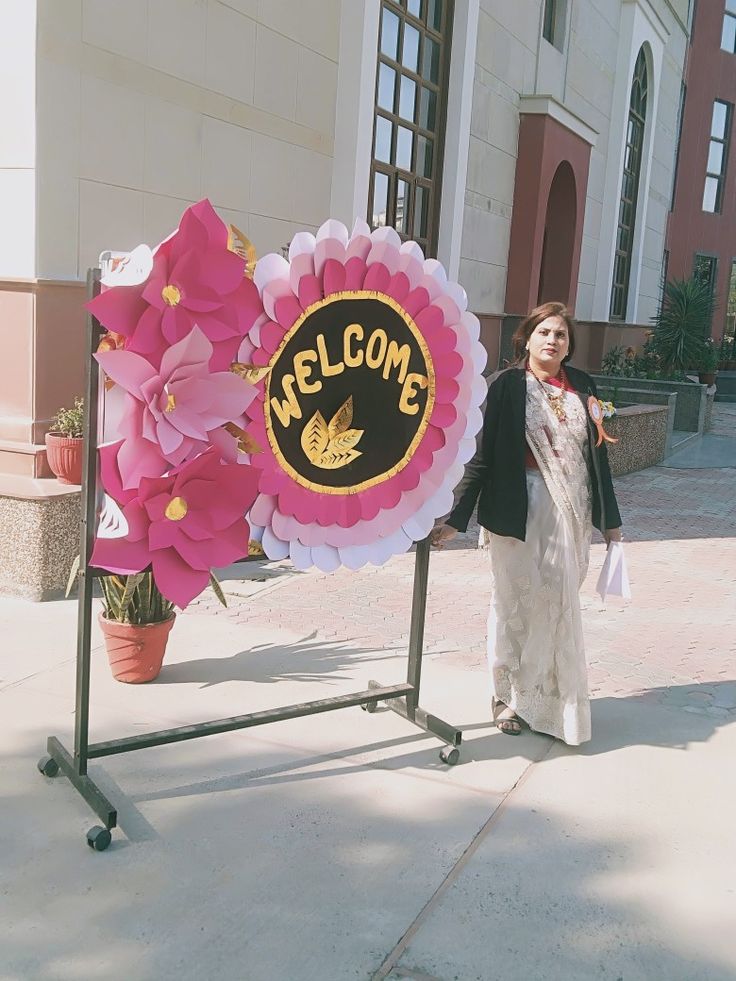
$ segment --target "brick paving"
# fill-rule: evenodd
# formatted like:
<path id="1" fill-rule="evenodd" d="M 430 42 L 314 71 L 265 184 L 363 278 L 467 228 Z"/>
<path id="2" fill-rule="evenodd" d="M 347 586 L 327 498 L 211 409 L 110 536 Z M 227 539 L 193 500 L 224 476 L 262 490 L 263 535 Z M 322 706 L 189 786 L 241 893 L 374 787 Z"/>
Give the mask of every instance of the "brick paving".
<path id="1" fill-rule="evenodd" d="M 678 470 L 658 467 L 620 477 L 614 482 L 624 522 L 625 544 L 633 595 L 630 605 L 611 599 L 604 607 L 594 589 L 604 557 L 604 545 L 598 540 L 592 547 L 590 570 L 581 594 L 592 695 L 600 697 L 641 693 L 686 710 L 723 718 L 736 713 L 736 469 Z M 329 575 L 313 571 L 301 574 L 274 563 L 279 576 L 262 584 L 250 583 L 229 598 L 229 609 L 223 610 L 208 592 L 193 607 L 197 612 L 227 617 L 244 624 L 257 621 L 298 630 L 307 642 L 358 652 L 406 648 L 413 573 L 413 555 L 404 555 L 379 568 L 367 568 L 356 573 L 344 569 Z M 477 525 L 443 551 L 432 554 L 424 652 L 461 668 L 476 669 L 485 663 L 485 625 L 490 594 L 487 559 L 476 547 Z M 713 433 L 736 436 L 736 406 L 715 404 Z"/>

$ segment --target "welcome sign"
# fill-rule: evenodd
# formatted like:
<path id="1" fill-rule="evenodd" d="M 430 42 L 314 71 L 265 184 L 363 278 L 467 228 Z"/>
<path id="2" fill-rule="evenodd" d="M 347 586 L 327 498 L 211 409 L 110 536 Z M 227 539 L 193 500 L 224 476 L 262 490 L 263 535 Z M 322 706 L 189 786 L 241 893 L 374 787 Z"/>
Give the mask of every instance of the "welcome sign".
<path id="1" fill-rule="evenodd" d="M 478 320 L 467 310 L 464 290 L 448 280 L 440 262 L 426 259 L 416 242 L 402 242 L 396 230 L 356 222 L 351 233 L 340 222 L 328 221 L 315 234 L 299 232 L 291 242 L 288 259 L 271 253 L 256 261 L 242 234 L 224 225 L 206 200 L 186 210 L 178 229 L 155 249 L 139 248 L 140 261 L 123 263 L 89 307 L 108 331 L 97 357 L 107 376 L 105 399 L 111 441 L 100 450 L 101 474 L 107 495 L 97 535 L 95 560 L 99 567 L 129 574 L 151 565 L 162 592 L 183 606 L 207 583 L 209 567 L 242 557 L 255 541 L 270 559 L 290 558 L 299 569 L 316 566 L 324 571 L 384 562 L 426 536 L 437 518 L 451 510 L 454 489 L 474 451 L 486 389 Z"/>
<path id="2" fill-rule="evenodd" d="M 265 410 L 267 435 L 275 456 L 285 471 L 301 486 L 326 494 L 351 494 L 384 482 L 408 465 L 427 428 L 435 402 L 435 374 L 430 351 L 414 321 L 400 305 L 388 297 L 365 291 L 336 293 L 309 306 L 285 336 L 273 358 L 266 384 Z"/>

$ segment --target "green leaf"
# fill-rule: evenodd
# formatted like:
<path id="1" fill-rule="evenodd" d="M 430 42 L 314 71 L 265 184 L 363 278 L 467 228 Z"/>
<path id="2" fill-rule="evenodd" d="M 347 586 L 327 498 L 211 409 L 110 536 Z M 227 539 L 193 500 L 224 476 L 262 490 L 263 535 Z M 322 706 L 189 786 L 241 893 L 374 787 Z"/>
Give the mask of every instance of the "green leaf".
<path id="1" fill-rule="evenodd" d="M 132 575 L 128 575 L 124 590 L 120 602 L 121 619 L 126 616 L 131 605 L 137 588 L 144 577 L 143 573 Z"/>
<path id="2" fill-rule="evenodd" d="M 220 603 L 225 607 L 227 607 L 227 603 L 225 595 L 219 582 L 211 570 L 209 576 L 210 585 Z"/>
<path id="3" fill-rule="evenodd" d="M 80 566 L 80 555 L 78 554 L 73 561 L 70 571 L 65 593 L 65 597 L 68 598 L 76 580 L 78 577 Z"/>

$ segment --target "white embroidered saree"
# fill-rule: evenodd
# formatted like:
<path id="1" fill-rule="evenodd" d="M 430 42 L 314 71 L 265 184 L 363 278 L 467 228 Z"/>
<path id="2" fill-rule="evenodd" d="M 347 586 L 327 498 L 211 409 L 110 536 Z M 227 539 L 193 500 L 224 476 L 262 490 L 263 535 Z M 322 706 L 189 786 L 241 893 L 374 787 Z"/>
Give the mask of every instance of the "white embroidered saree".
<path id="1" fill-rule="evenodd" d="M 566 391 L 562 404 L 566 418 L 562 422 L 553 412 L 546 390 L 559 398 L 561 390 L 543 384 L 530 374 L 527 378 L 526 413 L 526 437 L 540 470 L 527 470 L 528 511 L 525 541 L 493 534 L 489 538 L 494 591 L 488 625 L 489 656 L 494 694 L 537 731 L 548 733 L 574 746 L 590 739 L 590 717 L 585 656 L 578 592 L 587 572 L 591 532 L 591 497 L 587 462 L 588 444 L 586 411 L 578 395 Z"/>

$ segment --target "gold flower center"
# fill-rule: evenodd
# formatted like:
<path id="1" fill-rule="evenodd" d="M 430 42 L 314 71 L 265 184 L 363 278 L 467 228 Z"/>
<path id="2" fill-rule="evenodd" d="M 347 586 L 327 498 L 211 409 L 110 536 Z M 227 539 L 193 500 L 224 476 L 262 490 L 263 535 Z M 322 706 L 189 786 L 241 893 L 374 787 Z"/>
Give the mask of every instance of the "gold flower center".
<path id="1" fill-rule="evenodd" d="M 181 497 L 173 497 L 170 501 L 165 510 L 165 516 L 172 521 L 180 521 L 185 517 L 188 511 L 188 506 L 186 500 Z"/>
<path id="2" fill-rule="evenodd" d="M 162 290 L 161 294 L 164 301 L 170 306 L 175 306 L 181 301 L 181 292 L 175 285 L 167 285 Z"/>
<path id="3" fill-rule="evenodd" d="M 167 403 L 165 409 L 165 413 L 170 413 L 174 411 L 176 407 L 176 398 L 174 394 L 167 393 Z"/>

